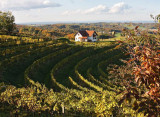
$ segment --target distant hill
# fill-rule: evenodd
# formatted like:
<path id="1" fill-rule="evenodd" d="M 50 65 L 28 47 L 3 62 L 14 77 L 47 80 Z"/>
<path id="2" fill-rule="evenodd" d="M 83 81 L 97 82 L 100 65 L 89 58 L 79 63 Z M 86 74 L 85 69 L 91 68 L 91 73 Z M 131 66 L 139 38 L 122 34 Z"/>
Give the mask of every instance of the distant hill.
<path id="1" fill-rule="evenodd" d="M 150 20 L 152 21 L 66 21 L 52 22 L 30 22 L 18 23 L 16 24 L 25 25 L 40 25 L 55 24 L 64 24 L 79 23 L 102 23 L 100 22 L 107 23 L 154 23 L 154 21 Z"/>

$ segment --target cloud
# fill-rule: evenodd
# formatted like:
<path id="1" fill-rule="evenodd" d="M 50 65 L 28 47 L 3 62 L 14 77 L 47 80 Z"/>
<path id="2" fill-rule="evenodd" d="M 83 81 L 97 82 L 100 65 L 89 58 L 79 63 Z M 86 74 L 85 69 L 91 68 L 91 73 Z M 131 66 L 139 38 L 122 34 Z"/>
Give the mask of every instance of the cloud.
<path id="1" fill-rule="evenodd" d="M 68 15 L 83 14 L 96 14 L 107 13 L 105 14 L 109 13 L 112 14 L 121 13 L 131 8 L 131 7 L 123 2 L 121 2 L 116 4 L 115 4 L 109 8 L 106 7 L 108 6 L 103 5 L 99 5 L 95 7 L 83 10 L 80 9 L 76 10 L 70 10 L 69 12 L 69 10 L 62 13 L 62 15 Z"/>
<path id="2" fill-rule="evenodd" d="M 131 7 L 129 6 L 123 2 L 119 2 L 121 3 L 118 3 L 114 5 L 109 9 L 109 13 L 115 14 L 113 13 L 119 13 L 123 12 Z"/>
<path id="3" fill-rule="evenodd" d="M 105 5 L 98 5 L 98 6 L 88 9 L 84 10 L 78 9 L 73 11 L 69 11 L 69 10 L 62 13 L 62 15 L 68 15 L 81 14 L 90 14 L 95 13 L 93 14 L 97 13 L 95 14 L 100 13 L 106 11 L 107 9 Z"/>
<path id="4" fill-rule="evenodd" d="M 0 10 L 24 10 L 37 9 L 41 8 L 56 7 L 60 7 L 61 5 L 57 3 L 53 2 L 53 0 L 1 0 L 0 3 Z"/>
<path id="5" fill-rule="evenodd" d="M 99 13 L 107 10 L 106 6 L 104 5 L 98 5 L 98 6 L 88 9 L 83 12 L 86 14 L 95 13 Z"/>
<path id="6" fill-rule="evenodd" d="M 77 14 L 82 13 L 82 10 L 80 9 L 76 9 L 78 10 L 70 11 L 68 10 L 62 13 L 62 15 L 73 15 Z"/>

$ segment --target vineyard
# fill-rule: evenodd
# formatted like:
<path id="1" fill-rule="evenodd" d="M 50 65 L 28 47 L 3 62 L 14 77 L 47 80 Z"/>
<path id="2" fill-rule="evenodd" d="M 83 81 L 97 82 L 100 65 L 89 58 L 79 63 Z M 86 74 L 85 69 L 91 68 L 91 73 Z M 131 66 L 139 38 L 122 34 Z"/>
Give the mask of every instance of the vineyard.
<path id="1" fill-rule="evenodd" d="M 3 35 L 5 36 L 0 36 L 0 79 L 1 82 L 0 87 L 0 112 L 0 116 L 32 116 L 36 117 L 41 116 L 70 116 L 68 117 L 77 116 L 85 117 L 92 116 L 97 116 L 101 117 L 106 116 L 142 116 L 141 114 L 137 114 L 129 105 L 117 104 L 121 97 L 121 94 L 116 93 L 125 89 L 122 85 L 116 85 L 115 79 L 109 79 L 108 74 L 107 67 L 111 64 L 121 65 L 122 63 L 119 59 L 125 59 L 126 57 L 117 46 L 115 42 L 84 43 L 62 43 L 54 41 L 45 41 L 41 39 L 20 38 L 11 36 L 7 36 Z"/>

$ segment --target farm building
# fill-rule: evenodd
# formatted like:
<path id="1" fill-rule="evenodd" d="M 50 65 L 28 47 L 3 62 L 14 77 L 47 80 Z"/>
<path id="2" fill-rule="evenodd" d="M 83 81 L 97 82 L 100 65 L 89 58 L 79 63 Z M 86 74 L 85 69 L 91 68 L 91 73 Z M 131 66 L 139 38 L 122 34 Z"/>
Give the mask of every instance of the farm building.
<path id="1" fill-rule="evenodd" d="M 93 31 L 89 30 L 91 31 L 87 30 L 85 31 L 79 31 L 75 36 L 75 41 L 86 42 L 96 42 L 98 40 L 97 36 L 99 35 L 94 31 Z"/>

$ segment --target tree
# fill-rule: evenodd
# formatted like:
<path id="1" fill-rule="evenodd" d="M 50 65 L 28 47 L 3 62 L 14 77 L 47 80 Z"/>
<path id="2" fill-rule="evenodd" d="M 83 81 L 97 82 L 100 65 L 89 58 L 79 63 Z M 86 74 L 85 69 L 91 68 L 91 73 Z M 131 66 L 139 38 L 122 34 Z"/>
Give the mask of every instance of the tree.
<path id="1" fill-rule="evenodd" d="M 74 40 L 75 38 L 75 34 L 73 32 L 72 34 L 68 34 L 66 37 L 71 40 Z"/>
<path id="2" fill-rule="evenodd" d="M 4 12 L 0 11 L 0 32 L 3 34 L 12 34 L 15 28 L 15 24 L 14 21 L 15 23 L 15 18 L 12 14 L 12 13 L 8 11 L 9 12 Z"/>
<path id="3" fill-rule="evenodd" d="M 151 13 L 150 17 L 156 21 L 154 22 L 156 22 L 160 23 L 160 14 L 155 16 L 154 17 Z"/>
<path id="4" fill-rule="evenodd" d="M 158 24 L 157 26 L 159 32 L 160 30 L 160 14 L 159 14 L 155 16 L 154 17 L 151 13 L 150 17 L 153 19 L 154 19 L 155 23 L 159 23 Z"/>
<path id="5" fill-rule="evenodd" d="M 138 112 L 142 112 L 149 117 L 158 117 L 160 114 L 160 64 L 160 51 L 159 47 L 160 43 L 159 39 L 160 34 L 155 35 L 141 34 L 139 37 L 134 34 L 129 33 L 129 35 L 131 35 L 126 41 L 122 43 L 127 49 L 127 51 L 131 58 L 127 63 L 127 64 L 131 66 L 131 65 L 134 66 L 130 68 L 132 72 L 131 73 L 127 71 L 123 72 L 124 73 L 130 73 L 130 79 L 127 79 L 126 83 L 127 82 L 135 82 L 134 85 L 129 83 L 127 83 L 126 90 L 122 92 L 123 96 L 121 100 L 120 99 L 120 104 L 124 101 L 128 100 L 131 104 L 132 103 L 134 108 L 132 108 Z M 138 31 L 137 27 L 134 29 Z"/>

